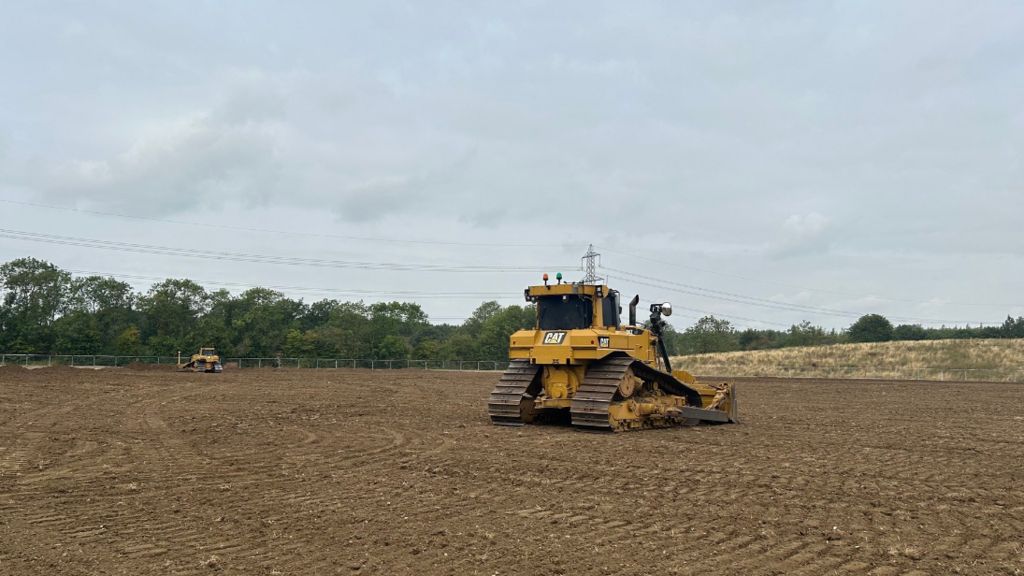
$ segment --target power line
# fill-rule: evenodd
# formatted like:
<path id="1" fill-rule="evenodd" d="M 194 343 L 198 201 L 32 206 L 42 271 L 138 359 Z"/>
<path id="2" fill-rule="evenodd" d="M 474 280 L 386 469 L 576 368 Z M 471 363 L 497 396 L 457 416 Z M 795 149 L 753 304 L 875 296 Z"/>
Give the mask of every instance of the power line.
<path id="1" fill-rule="evenodd" d="M 778 326 L 788 328 L 789 324 L 765 320 L 732 314 L 726 314 L 673 304 L 673 309 L 686 311 L 703 316 L 712 316 L 733 321 L 740 320 L 760 324 Z M 628 283 L 632 283 L 657 288 L 665 290 L 669 292 L 675 292 L 674 290 L 642 282 L 627 278 L 622 279 Z"/>
<path id="2" fill-rule="evenodd" d="M 441 265 L 383 262 L 349 261 L 292 257 L 181 248 L 73 237 L 5 229 L 0 229 L 0 237 L 48 244 L 125 252 L 195 258 L 222 261 L 232 261 L 330 268 L 394 271 L 445 272 L 472 273 L 476 272 L 497 273 L 533 271 L 546 268 L 573 268 L 568 266 L 460 265 Z"/>
<path id="3" fill-rule="evenodd" d="M 319 294 L 333 294 L 364 297 L 404 297 L 450 299 L 454 300 L 465 299 L 488 298 L 498 300 L 504 300 L 521 299 L 521 295 L 513 296 L 506 292 L 444 292 L 368 290 L 320 288 L 283 285 L 260 285 L 226 281 L 190 279 L 198 284 L 242 288 L 265 288 L 279 291 L 300 292 L 309 292 Z M 79 276 L 100 276 L 128 280 L 141 280 L 158 282 L 169 279 L 164 277 L 114 273 L 95 271 L 70 269 L 66 271 Z"/>
<path id="4" fill-rule="evenodd" d="M 846 311 L 787 303 L 754 297 L 687 284 L 664 280 L 657 278 L 627 271 L 601 266 L 606 270 L 647 280 L 675 286 L 691 291 L 686 294 L 701 296 L 739 303 L 759 303 L 767 307 L 796 311 L 810 311 L 836 315 L 855 315 Z"/>
<path id="5" fill-rule="evenodd" d="M 713 316 L 728 320 L 742 320 L 748 322 L 752 322 L 761 324 L 778 326 L 788 328 L 791 326 L 787 324 L 772 321 L 768 321 L 731 314 L 726 315 L 715 313 L 703 310 L 680 306 L 673 304 L 673 310 L 684 310 L 706 316 Z"/>
<path id="6" fill-rule="evenodd" d="M 858 318 L 864 315 L 863 313 L 805 306 L 749 297 L 667 281 L 662 281 L 646 276 L 626 271 L 603 267 L 607 270 L 633 277 L 630 281 L 643 285 L 682 294 L 708 298 L 742 304 L 798 312 L 805 312 L 839 317 Z M 900 316 L 890 316 L 891 320 L 910 321 L 931 324 L 994 324 L 994 322 L 968 321 L 958 320 L 942 320 Z M 637 278 L 655 281 L 651 282 L 637 279 Z"/>
<path id="7" fill-rule="evenodd" d="M 507 243 L 464 242 L 423 239 L 409 239 L 363 236 L 343 235 L 327 233 L 294 231 L 241 226 L 219 223 L 205 223 L 108 212 L 4 199 L 0 199 L 0 202 L 15 205 L 46 209 L 148 222 L 154 222 L 226 230 L 304 237 L 322 238 L 355 241 L 379 242 L 420 245 L 471 247 L 509 247 L 513 248 L 536 247 L 551 247 L 550 243 Z"/>
<path id="8" fill-rule="evenodd" d="M 796 285 L 772 280 L 761 277 L 754 278 L 745 276 L 675 263 L 634 253 L 617 250 L 601 246 L 601 250 L 655 263 L 663 267 L 669 267 L 684 270 L 689 270 L 756 283 L 769 284 L 805 291 L 822 293 L 854 298 L 872 298 L 885 301 L 925 305 L 933 304 L 933 302 L 860 294 Z M 955 302 L 951 301 L 944 304 L 969 307 L 1006 308 L 1020 307 L 1020 304 L 973 303 Z"/>

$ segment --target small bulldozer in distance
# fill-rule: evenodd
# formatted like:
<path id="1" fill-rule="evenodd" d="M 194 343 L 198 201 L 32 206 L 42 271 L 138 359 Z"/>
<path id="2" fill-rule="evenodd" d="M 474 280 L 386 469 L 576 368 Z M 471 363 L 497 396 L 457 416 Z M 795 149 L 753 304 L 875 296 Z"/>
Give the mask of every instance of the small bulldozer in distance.
<path id="1" fill-rule="evenodd" d="M 560 273 L 557 284 L 551 285 L 545 273 L 543 285 L 531 286 L 525 290 L 526 300 L 535 304 L 537 316 L 535 328 L 515 332 L 510 338 L 510 364 L 489 397 L 488 410 L 492 424 L 518 426 L 531 423 L 570 423 L 576 427 L 593 430 L 618 431 L 687 425 L 737 422 L 737 400 L 733 385 L 701 383 L 685 370 L 673 371 L 662 335 L 666 317 L 671 315 L 670 303 L 651 304 L 649 325 L 638 325 L 636 319 L 637 295 L 629 304 L 628 325 L 621 324 L 620 294 L 601 283 L 562 283 Z"/>
<path id="2" fill-rule="evenodd" d="M 223 368 L 220 357 L 214 347 L 201 347 L 197 353 L 192 355 L 189 361 L 180 365 L 179 369 L 183 371 L 218 373 L 222 372 Z"/>

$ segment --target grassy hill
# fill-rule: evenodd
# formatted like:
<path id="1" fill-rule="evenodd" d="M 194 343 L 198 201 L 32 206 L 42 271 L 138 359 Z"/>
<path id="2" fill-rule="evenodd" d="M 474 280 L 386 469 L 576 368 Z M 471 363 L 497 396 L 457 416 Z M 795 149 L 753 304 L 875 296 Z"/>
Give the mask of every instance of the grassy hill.
<path id="1" fill-rule="evenodd" d="M 976 380 L 1024 382 L 1024 339 L 983 339 L 969 340 L 906 341 L 864 344 L 848 344 L 681 356 L 673 359 L 673 365 L 699 375 L 738 376 L 769 376 L 946 380 Z"/>

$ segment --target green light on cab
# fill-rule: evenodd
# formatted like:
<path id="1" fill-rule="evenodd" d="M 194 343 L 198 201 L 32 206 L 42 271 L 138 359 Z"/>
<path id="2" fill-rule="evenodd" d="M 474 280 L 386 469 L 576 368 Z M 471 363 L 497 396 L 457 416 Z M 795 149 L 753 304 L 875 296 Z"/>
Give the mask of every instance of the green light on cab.
<path id="1" fill-rule="evenodd" d="M 556 275 L 556 280 L 560 281 L 562 280 L 562 276 L 561 272 L 558 272 Z"/>

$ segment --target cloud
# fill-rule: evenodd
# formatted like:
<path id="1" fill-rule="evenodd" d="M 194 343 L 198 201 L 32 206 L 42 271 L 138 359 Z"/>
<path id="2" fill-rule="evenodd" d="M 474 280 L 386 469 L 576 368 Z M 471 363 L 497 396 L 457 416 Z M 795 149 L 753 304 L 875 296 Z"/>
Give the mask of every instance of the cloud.
<path id="1" fill-rule="evenodd" d="M 795 214 L 790 216 L 784 221 L 783 226 L 784 230 L 795 238 L 812 239 L 819 237 L 827 228 L 830 222 L 830 219 L 816 212 L 803 215 Z"/>
<path id="2" fill-rule="evenodd" d="M 413 212 L 420 210 L 428 201 L 425 194 L 416 192 L 423 187 L 423 179 L 400 176 L 375 178 L 350 186 L 340 192 L 339 197 L 335 202 L 334 212 L 340 220 L 350 222 L 363 222 L 380 220 L 386 216 L 398 213 Z"/>
<path id="3" fill-rule="evenodd" d="M 671 280 L 764 297 L 781 284 L 936 302 L 928 316 L 960 313 L 952 302 L 1015 302 L 1024 284 L 1024 235 L 1019 234 L 1024 72 L 1022 65 L 1024 6 L 998 0 L 978 6 L 954 3 L 801 3 L 769 8 L 663 3 L 414 3 L 386 2 L 323 3 L 298 11 L 273 3 L 246 4 L 246 19 L 231 4 L 69 5 L 58 10 L 36 3 L 11 3 L 0 71 L 9 81 L 0 95 L 0 186 L 26 200 L 148 215 L 227 207 L 234 222 L 256 217 L 261 228 L 291 226 L 371 237 L 470 238 L 483 244 L 522 239 L 618 249 L 605 255 L 610 267 L 647 270 Z M 492 259 L 490 251 L 443 252 L 437 247 L 409 258 Z M 268 241 L 267 249 L 302 255 L 339 248 Z M 787 312 L 736 307 L 736 314 L 791 323 Z M 629 252 L 688 267 L 681 272 L 627 259 Z M 810 290 L 807 305 L 837 306 L 835 294 Z M 83 219 L 81 236 L 98 237 L 114 232 Z M 381 255 L 381 245 L 344 248 Z M 730 303 L 706 302 L 695 305 L 715 312 Z M 891 314 L 905 303 L 872 304 Z M 500 258 L 519 262 L 527 253 L 516 250 Z M 223 274 L 261 273 L 238 265 Z M 529 257 L 545 263 L 546 249 Z"/>
<path id="4" fill-rule="evenodd" d="M 787 258 L 820 253 L 828 251 L 830 247 L 828 236 L 830 229 L 831 219 L 817 212 L 812 212 L 805 214 L 792 214 L 783 221 L 781 228 L 781 237 L 768 251 L 777 258 Z"/>
<path id="5" fill-rule="evenodd" d="M 263 84 L 250 77 L 235 83 L 221 103 L 213 108 L 165 119 L 152 119 L 136 127 L 127 146 L 120 151 L 107 156 L 40 160 L 36 171 L 24 174 L 44 200 L 68 201 L 94 206 L 115 206 L 128 212 L 145 214 L 187 212 L 202 206 L 217 207 L 226 202 L 261 203 L 276 195 L 284 169 L 276 149 L 287 127 L 282 123 L 283 99 Z"/>
<path id="6" fill-rule="evenodd" d="M 78 159 L 56 164 L 41 187 L 44 196 L 105 206 L 114 205 L 131 208 L 134 213 L 190 211 L 204 205 L 218 205 L 224 202 L 268 197 L 276 184 L 277 167 L 274 155 L 275 126 L 269 124 L 252 122 L 236 123 L 220 121 L 214 115 L 204 114 L 151 125 L 126 151 L 105 159 Z"/>

